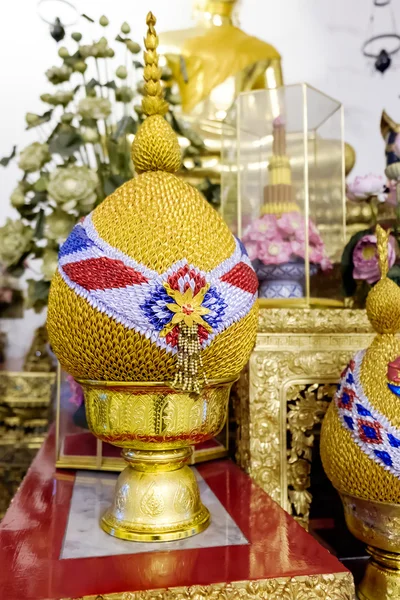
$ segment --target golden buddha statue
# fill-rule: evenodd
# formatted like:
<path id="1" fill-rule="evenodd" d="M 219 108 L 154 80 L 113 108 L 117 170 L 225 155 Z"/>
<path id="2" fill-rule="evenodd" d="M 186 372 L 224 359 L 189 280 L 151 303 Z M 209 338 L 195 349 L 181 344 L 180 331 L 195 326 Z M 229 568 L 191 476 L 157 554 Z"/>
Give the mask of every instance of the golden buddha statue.
<path id="1" fill-rule="evenodd" d="M 179 88 L 185 120 L 196 133 L 203 139 L 205 147 L 201 152 L 196 166 L 191 158 L 184 159 L 184 164 L 191 170 L 184 173 L 185 179 L 198 184 L 204 177 L 208 177 L 214 182 L 219 182 L 222 123 L 238 94 L 243 91 L 264 88 L 275 88 L 282 85 L 281 57 L 277 50 L 271 45 L 245 33 L 239 28 L 235 14 L 238 0 L 194 0 L 194 15 L 197 23 L 192 28 L 161 33 L 159 52 L 164 55 L 167 63 Z"/>
<path id="2" fill-rule="evenodd" d="M 186 122 L 204 140 L 204 147 L 194 161 L 193 157 L 184 157 L 184 166 L 188 168 L 182 175 L 194 184 L 199 184 L 206 176 L 214 183 L 220 182 L 222 122 L 240 92 L 258 89 L 274 89 L 283 85 L 283 79 L 280 54 L 273 46 L 253 36 L 246 34 L 239 28 L 237 16 L 238 0 L 194 0 L 193 4 L 195 21 L 195 27 L 161 33 L 159 51 L 164 56 L 179 90 L 183 115 Z M 355 161 L 355 151 L 346 143 L 346 174 L 350 173 Z M 329 164 L 330 147 L 327 147 L 326 159 Z"/>
<path id="3" fill-rule="evenodd" d="M 245 33 L 238 26 L 233 12 L 238 0 L 195 0 L 194 5 L 196 26 L 188 29 L 169 32 L 160 35 L 160 52 L 164 54 L 180 91 L 183 112 L 199 119 L 223 120 L 238 93 L 243 91 L 264 88 L 275 88 L 282 85 L 281 57 L 276 49 L 271 45 Z"/>

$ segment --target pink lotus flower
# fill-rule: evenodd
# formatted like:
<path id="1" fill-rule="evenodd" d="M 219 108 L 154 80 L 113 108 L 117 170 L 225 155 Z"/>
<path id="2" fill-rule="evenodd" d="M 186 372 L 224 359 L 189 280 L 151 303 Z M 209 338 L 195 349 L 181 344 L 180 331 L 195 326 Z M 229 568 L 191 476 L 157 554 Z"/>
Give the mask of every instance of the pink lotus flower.
<path id="1" fill-rule="evenodd" d="M 280 264 L 301 258 L 304 260 L 306 255 L 305 248 L 305 240 L 306 226 L 304 218 L 299 212 L 284 213 L 279 219 L 274 215 L 264 215 L 248 225 L 242 238 L 250 258 L 253 262 L 256 258 L 265 264 Z M 311 263 L 318 264 L 323 271 L 331 268 L 332 264 L 325 252 L 325 248 L 317 227 L 310 218 L 309 223 L 309 258 Z"/>
<path id="2" fill-rule="evenodd" d="M 294 212 L 285 213 L 277 220 L 277 224 L 280 231 L 284 234 L 291 236 L 295 236 L 295 238 L 300 240 L 304 240 L 305 236 L 305 223 L 304 219 L 300 213 L 292 211 Z"/>
<path id="3" fill-rule="evenodd" d="M 242 240 L 245 244 L 248 242 L 261 242 L 267 239 L 274 239 L 277 233 L 277 226 L 276 217 L 273 215 L 264 215 L 259 218 L 254 220 L 246 229 L 243 235 Z"/>
<path id="4" fill-rule="evenodd" d="M 357 243 L 353 252 L 353 265 L 354 263 L 353 275 L 354 279 L 365 280 L 370 284 L 376 283 L 380 278 L 380 273 L 377 252 L 377 240 L 375 235 L 369 234 L 362 237 Z M 390 235 L 388 249 L 388 257 L 389 269 L 395 262 L 396 257 L 395 248 L 395 243 L 394 238 Z"/>
<path id="5" fill-rule="evenodd" d="M 318 229 L 314 223 L 310 218 L 309 223 L 309 241 L 310 245 L 318 246 L 322 246 L 324 245 Z"/>
<path id="6" fill-rule="evenodd" d="M 309 259 L 310 263 L 320 265 L 322 271 L 330 270 L 333 266 L 331 261 L 326 255 L 324 246 L 321 241 L 317 246 L 309 245 Z M 306 259 L 305 243 L 294 240 L 290 242 L 291 245 L 292 255 Z"/>
<path id="7" fill-rule="evenodd" d="M 290 244 L 291 246 L 291 250 L 292 254 L 301 258 L 305 258 L 305 245 L 304 241 L 291 240 Z"/>
<path id="8" fill-rule="evenodd" d="M 323 260 L 325 258 L 324 253 L 324 248 L 320 246 L 321 247 L 314 247 L 310 248 L 309 259 L 311 263 L 320 264 Z"/>
<path id="9" fill-rule="evenodd" d="M 258 258 L 266 265 L 271 264 L 280 264 L 285 263 L 290 261 L 292 254 L 291 246 L 290 242 L 280 241 L 282 240 L 270 240 L 260 246 L 258 254 Z"/>
<path id="10" fill-rule="evenodd" d="M 376 196 L 380 202 L 385 202 L 386 198 L 385 189 L 386 187 L 385 180 L 382 176 L 370 174 L 369 175 L 356 177 L 355 180 L 347 185 L 346 193 L 348 200 L 355 201 L 366 200 L 372 196 Z"/>

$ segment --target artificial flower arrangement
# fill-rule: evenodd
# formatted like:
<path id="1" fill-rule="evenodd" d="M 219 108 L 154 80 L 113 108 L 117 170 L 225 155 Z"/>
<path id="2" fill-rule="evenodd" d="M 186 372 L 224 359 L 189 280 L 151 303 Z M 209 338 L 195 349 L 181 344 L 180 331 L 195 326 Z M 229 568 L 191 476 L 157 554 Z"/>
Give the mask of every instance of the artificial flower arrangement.
<path id="1" fill-rule="evenodd" d="M 268 183 L 263 189 L 263 203 L 259 215 L 251 220 L 242 235 L 242 239 L 256 272 L 259 282 L 259 296 L 271 300 L 303 300 L 308 276 L 316 274 L 320 270 L 330 270 L 332 264 L 327 254 L 324 243 L 314 222 L 303 215 L 296 201 L 296 193 L 292 184 L 291 163 L 286 151 L 286 120 L 283 115 L 279 115 L 272 120 L 272 152 L 268 162 Z"/>
<path id="2" fill-rule="evenodd" d="M 248 226 L 242 238 L 251 260 L 260 260 L 264 265 L 280 264 L 299 259 L 304 260 L 306 255 L 305 240 L 305 219 L 300 213 L 295 211 L 278 215 L 266 214 L 255 220 Z M 310 218 L 309 223 L 309 261 L 324 270 L 330 269 L 332 264 L 326 253 L 325 246 L 317 228 Z"/>
<path id="3" fill-rule="evenodd" d="M 130 25 L 124 22 L 116 39 L 125 52 L 125 65 L 115 65 L 115 51 L 104 36 L 89 44 L 83 43 L 81 32 L 71 33 L 73 51 L 61 46 L 57 52 L 63 63 L 46 70 L 46 76 L 54 91 L 40 95 L 47 107 L 43 114 L 26 113 L 26 129 L 35 129 L 39 139 L 19 152 L 18 163 L 23 175 L 9 198 L 21 217 L 17 220 L 8 219 L 0 231 L 0 260 L 9 274 L 20 276 L 27 272 L 37 273 L 34 278 L 28 279 L 27 305 L 39 313 L 47 304 L 50 281 L 56 269 L 59 248 L 77 222 L 91 211 L 108 195 L 134 175 L 130 155 L 131 140 L 143 118 L 140 103 L 143 86 L 140 82 L 143 66 L 136 56 L 141 50 L 140 45 L 130 38 Z M 179 136 L 186 138 L 184 155 L 194 157 L 204 145 L 199 136 L 178 119 L 170 108 L 166 118 Z M 168 104 L 177 104 L 180 99 L 172 95 L 170 86 L 171 74 L 165 68 L 161 74 Z M 92 24 L 93 28 L 105 28 L 110 24 L 105 16 L 101 17 L 98 25 L 90 18 L 84 15 Z M 11 155 L 0 160 L 0 164 L 5 167 L 18 156 L 15 146 Z M 201 186 L 206 197 L 215 193 L 208 189 L 206 180 Z"/>
<path id="4" fill-rule="evenodd" d="M 260 297 L 266 297 L 296 297 L 304 296 L 302 281 L 304 277 L 304 264 L 306 257 L 306 222 L 301 212 L 293 211 L 279 215 L 266 214 L 252 221 L 243 233 L 242 240 L 252 261 L 260 280 Z M 308 257 L 310 265 L 310 275 L 315 274 L 319 269 L 326 271 L 332 268 L 332 264 L 327 254 L 323 241 L 315 224 L 309 218 L 308 227 Z M 282 283 L 285 279 L 290 281 L 290 285 Z M 273 269 L 279 265 L 280 269 Z"/>
<path id="5" fill-rule="evenodd" d="M 388 246 L 388 262 L 389 266 L 388 277 L 400 286 L 400 262 L 398 258 L 400 237 L 399 208 L 397 200 L 398 189 L 396 177 L 391 178 L 390 175 L 398 163 L 388 166 L 385 172 L 389 177 L 388 181 L 382 176 L 372 174 L 356 177 L 354 181 L 347 185 L 346 194 L 348 199 L 352 202 L 367 202 L 373 206 L 374 222 L 370 228 L 360 231 L 353 235 L 344 250 L 341 262 L 343 287 L 345 296 L 352 297 L 356 306 L 364 306 L 366 298 L 371 287 L 379 281 L 380 277 L 375 229 L 379 216 L 379 207 L 385 205 L 392 207 L 394 211 L 394 218 L 386 222 L 380 223 L 385 227 L 391 229 Z"/>

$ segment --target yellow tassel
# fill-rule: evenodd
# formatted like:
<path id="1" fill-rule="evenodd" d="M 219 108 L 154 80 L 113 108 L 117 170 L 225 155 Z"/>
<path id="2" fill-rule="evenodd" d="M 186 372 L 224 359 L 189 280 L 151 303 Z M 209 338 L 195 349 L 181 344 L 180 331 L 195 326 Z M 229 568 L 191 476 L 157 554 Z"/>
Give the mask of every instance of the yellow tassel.
<path id="1" fill-rule="evenodd" d="M 198 329 L 198 325 L 188 326 L 181 322 L 179 328 L 177 366 L 177 371 L 172 385 L 177 389 L 181 389 L 185 391 L 192 392 L 199 394 L 201 390 L 201 386 L 207 384 L 207 380 L 204 373 Z"/>

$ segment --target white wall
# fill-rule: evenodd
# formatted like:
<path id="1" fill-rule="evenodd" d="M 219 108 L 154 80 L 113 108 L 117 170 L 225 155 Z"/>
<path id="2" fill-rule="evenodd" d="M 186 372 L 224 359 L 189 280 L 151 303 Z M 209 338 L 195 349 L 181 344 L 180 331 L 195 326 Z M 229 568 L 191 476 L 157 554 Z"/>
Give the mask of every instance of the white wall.
<path id="1" fill-rule="evenodd" d="M 284 76 L 286 83 L 305 81 L 343 102 L 345 106 L 346 124 L 346 139 L 357 151 L 357 161 L 353 176 L 371 171 L 382 172 L 384 165 L 384 148 L 379 129 L 381 111 L 384 107 L 394 119 L 400 120 L 400 53 L 394 59 L 394 66 L 382 76 L 373 70 L 361 53 L 361 47 L 368 34 L 372 0 L 271 0 L 242 0 L 240 15 L 241 26 L 245 31 L 268 41 L 276 46 L 283 56 Z M 15 143 L 21 147 L 37 138 L 34 132 L 24 132 L 24 116 L 27 111 L 41 113 L 46 109 L 39 99 L 40 94 L 50 89 L 44 74 L 46 68 L 59 63 L 56 44 L 48 34 L 48 26 L 38 18 L 36 0 L 13 0 L 4 7 L 0 25 L 0 157 L 8 154 Z M 191 0 L 86 0 L 74 0 L 79 12 L 85 12 L 94 18 L 106 13 L 116 30 L 125 19 L 132 25 L 132 38 L 141 40 L 145 30 L 145 17 L 148 10 L 152 10 L 158 18 L 158 31 L 188 27 L 191 23 Z M 9 205 L 8 199 L 18 177 L 18 170 L 15 163 L 6 169 L 0 168 L 0 224 L 14 212 Z M 11 354 L 20 354 L 29 343 L 31 330 L 34 322 L 31 310 L 23 321 L 8 322 L 6 329 L 12 332 Z M 390 13 L 378 8 L 374 33 L 380 33 L 379 27 L 391 29 Z M 400 28 L 400 0 L 392 0 L 392 6 Z M 82 21 L 71 30 L 88 31 L 89 24 Z"/>

